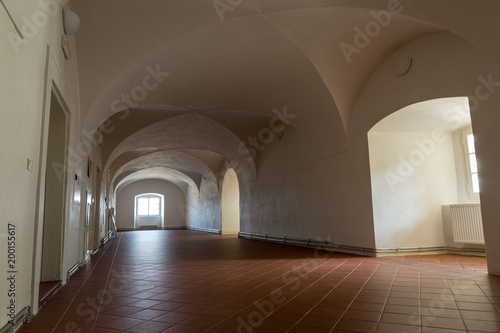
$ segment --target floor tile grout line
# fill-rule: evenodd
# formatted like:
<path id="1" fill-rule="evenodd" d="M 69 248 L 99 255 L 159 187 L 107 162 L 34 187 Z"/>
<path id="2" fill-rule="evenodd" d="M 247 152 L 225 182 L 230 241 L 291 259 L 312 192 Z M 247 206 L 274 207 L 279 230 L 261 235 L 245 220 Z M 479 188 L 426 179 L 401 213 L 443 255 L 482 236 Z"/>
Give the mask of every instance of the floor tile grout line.
<path id="1" fill-rule="evenodd" d="M 98 259 L 96 263 L 94 265 L 91 270 L 85 278 L 80 287 L 73 297 L 63 313 L 51 332 L 52 333 L 54 333 L 56 329 L 65 316 L 69 309 L 87 281 L 90 277 L 92 273 L 95 269 L 105 254 L 109 249 L 113 243 L 114 239 L 104 250 L 104 251 Z"/>
<path id="2" fill-rule="evenodd" d="M 106 286 L 105 284 L 104 290 L 102 294 L 101 299 L 99 302 L 99 306 L 92 327 L 92 331 L 94 331 L 101 309 L 101 307 L 109 282 L 110 276 L 112 272 L 115 259 L 121 244 L 122 237 L 121 236 L 118 240 L 111 264 L 109 266 L 109 270 L 106 281 Z"/>
<path id="3" fill-rule="evenodd" d="M 422 322 L 423 324 L 422 317 L 422 286 L 421 271 L 419 271 L 418 274 L 418 279 L 419 297 L 419 318 L 420 322 L 419 325 L 421 331 L 422 329 Z"/>
<path id="4" fill-rule="evenodd" d="M 232 251 L 230 255 L 220 253 L 221 248 L 216 242 L 214 247 L 215 251 L 214 255 L 205 255 L 201 257 L 201 267 L 197 268 L 197 262 L 200 258 L 192 251 L 186 255 L 182 252 L 177 251 L 168 255 L 160 253 L 163 248 L 171 248 L 170 246 L 154 249 L 149 254 L 159 253 L 158 257 L 154 256 L 144 267 L 135 268 L 126 261 L 130 258 L 135 264 L 147 258 L 146 254 L 142 256 L 133 249 L 148 244 L 145 242 L 135 243 L 135 239 L 123 237 L 121 241 L 120 248 L 116 248 L 117 242 L 111 243 L 98 254 L 93 257 L 94 263 L 90 262 L 75 278 L 72 284 L 68 284 L 69 289 L 61 294 L 62 298 L 57 299 L 54 305 L 46 309 L 45 314 L 42 312 L 38 323 L 47 322 L 43 325 L 53 325 L 52 317 L 58 318 L 62 312 L 63 316 L 58 323 L 59 328 L 63 328 L 65 320 L 75 320 L 82 323 L 82 328 L 89 332 L 92 327 L 83 323 L 82 319 L 75 319 L 75 313 L 76 305 L 88 295 L 95 296 L 96 291 L 104 287 L 112 289 L 113 279 L 109 275 L 109 266 L 113 257 L 113 268 L 122 270 L 126 267 L 132 269 L 131 275 L 127 274 L 123 281 L 130 281 L 132 289 L 127 288 L 115 295 L 122 297 L 128 297 L 131 290 L 134 294 L 130 300 L 149 299 L 154 295 L 154 290 L 164 294 L 177 288 L 185 288 L 177 294 L 181 297 L 175 301 L 182 305 L 194 306 L 191 311 L 187 307 L 184 315 L 194 318 L 201 316 L 197 321 L 179 324 L 173 322 L 168 328 L 174 330 L 177 324 L 179 329 L 192 326 L 182 326 L 191 325 L 197 329 L 211 331 L 206 329 L 214 321 L 226 317 L 226 320 L 223 324 L 216 326 L 222 332 L 226 330 L 231 331 L 234 327 L 233 321 L 236 322 L 236 316 L 231 316 L 242 306 L 250 307 L 244 314 L 244 320 L 249 312 L 259 308 L 252 308 L 251 302 L 257 298 L 253 297 L 266 294 L 268 298 L 272 289 L 280 288 L 280 275 L 295 263 L 305 259 L 313 260 L 306 254 L 288 255 L 287 249 L 282 249 L 275 256 L 272 252 L 266 253 L 265 251 L 255 257 L 253 247 L 247 248 L 238 248 Z M 304 280 L 305 284 L 298 289 L 289 290 L 283 287 L 286 291 L 286 298 L 293 297 L 292 303 L 286 303 L 294 308 L 289 310 L 299 310 L 293 312 L 298 314 L 290 316 L 288 310 L 284 308 L 267 316 L 265 325 L 254 330 L 259 331 L 268 331 L 269 328 L 278 327 L 275 331 L 283 332 L 295 322 L 293 332 L 303 327 L 331 327 L 329 323 L 335 321 L 344 308 L 348 306 L 341 319 L 349 318 L 355 321 L 370 320 L 370 328 L 381 329 L 386 326 L 377 327 L 382 321 L 380 317 L 375 327 L 374 322 L 376 313 L 365 319 L 362 312 L 351 318 L 349 311 L 353 311 L 357 302 L 378 302 L 377 307 L 359 308 L 359 310 L 374 311 L 380 311 L 383 302 L 383 311 L 393 312 L 392 309 L 397 310 L 398 306 L 393 304 L 419 305 L 421 315 L 423 315 L 422 306 L 439 307 L 433 304 L 429 305 L 427 299 L 445 299 L 449 296 L 439 297 L 439 288 L 443 288 L 442 292 L 450 287 L 455 291 L 453 295 L 456 302 L 469 302 L 491 304 L 500 300 L 500 295 L 497 291 L 498 281 L 490 278 L 482 272 L 464 273 L 455 262 L 459 263 L 464 267 L 470 260 L 462 260 L 458 257 L 438 257 L 436 261 L 423 256 L 417 259 L 409 257 L 407 261 L 395 266 L 387 261 L 378 261 L 371 258 L 361 258 L 367 265 L 360 266 L 357 270 L 334 290 L 330 290 L 334 284 L 353 269 L 359 263 L 359 259 L 342 256 L 332 256 L 325 265 L 320 268 Z M 252 259 L 247 262 L 252 264 L 252 272 L 259 274 L 258 280 L 248 284 L 244 278 L 237 278 L 233 280 L 228 273 L 229 263 L 236 263 L 234 272 L 241 276 L 247 273 L 250 279 L 252 274 L 245 270 L 246 259 Z M 348 258 L 349 263 L 345 269 L 340 268 L 340 274 L 330 274 L 331 279 L 321 275 L 331 268 L 329 263 L 336 262 L 335 258 L 342 259 Z M 340 307 L 340 311 L 316 313 L 322 306 L 317 304 L 319 297 L 323 300 L 332 301 L 332 308 Z M 500 312 L 498 307 L 491 309 L 484 305 L 477 307 L 472 304 L 464 303 L 463 309 L 469 309 L 479 313 L 487 311 Z M 268 258 L 272 261 L 280 261 L 273 274 L 267 274 L 266 269 L 259 269 L 258 265 L 265 265 Z M 222 292 L 219 299 L 209 301 L 210 293 L 206 290 L 212 285 L 216 286 Z M 420 297 L 418 301 L 405 302 L 393 301 L 388 297 L 393 293 L 393 297 L 410 298 Z M 297 323 L 295 318 L 303 315 L 306 310 L 309 315 L 307 319 L 314 319 L 309 323 Z M 323 316 L 334 316 L 329 320 L 325 320 L 325 325 L 318 326 L 315 319 L 316 315 Z M 167 304 L 176 304 L 167 300 L 156 300 L 158 304 L 165 305 L 166 310 L 160 309 L 156 311 L 168 312 L 177 310 L 168 310 Z M 221 306 L 221 301 L 234 312 L 224 316 L 231 311 L 224 309 L 223 313 L 219 313 L 214 307 Z M 151 302 L 142 305 L 136 304 L 138 312 L 154 307 Z M 174 260 L 166 264 L 161 260 L 165 259 L 176 258 L 178 262 L 185 262 L 185 265 L 175 266 Z M 106 313 L 106 297 L 100 304 L 99 315 Z M 202 258 L 208 258 L 209 263 L 216 255 L 220 264 L 214 263 L 213 268 Z M 456 311 L 451 317 L 446 314 L 436 316 L 446 318 L 460 318 Z M 190 276 L 193 268 L 196 276 L 203 277 L 203 283 Z M 346 296 L 348 299 L 340 298 L 343 303 L 336 307 L 335 302 L 338 296 Z M 223 283 L 215 277 L 211 279 L 209 274 L 221 275 L 219 276 L 229 283 Z M 136 331 L 143 328 L 138 320 L 139 324 L 135 324 L 129 331 Z M 121 301 L 110 305 L 110 309 L 115 308 L 119 309 Z M 418 329 L 416 317 L 414 321 L 410 321 L 412 328 Z M 475 294 L 491 296 L 486 299 L 475 298 Z M 354 296 L 358 288 L 362 288 L 351 304 L 347 305 Z M 366 297 L 374 297 L 378 300 L 361 299 L 366 292 Z M 430 327 L 442 326 L 441 322 L 431 323 Z M 336 296 L 327 298 L 323 297 L 325 292 Z M 114 326 L 116 331 L 121 325 L 118 320 Z M 24 330 L 28 332 L 36 327 L 31 325 Z M 128 317 L 122 315 L 114 314 L 116 319 Z M 144 323 L 147 319 L 139 316 L 136 318 Z M 404 325 L 405 316 L 401 316 L 399 321 Z M 293 263 L 283 263 L 283 261 L 293 259 Z M 446 304 L 446 308 L 458 308 L 451 303 L 451 307 Z M 203 318 L 203 314 L 216 318 Z M 459 320 L 455 320 L 455 324 L 462 326 Z M 465 313 L 461 321 L 469 317 Z M 237 248 L 230 244 L 229 250 Z M 141 282 L 142 270 L 145 280 Z M 256 288 L 253 294 L 246 293 Z M 414 294 L 395 293 L 400 292 L 410 292 Z M 140 290 L 144 293 L 139 295 L 136 290 Z M 125 251 L 123 250 L 131 245 L 131 249 Z M 312 299 L 306 299 L 311 292 Z M 183 300 L 181 295 L 186 295 L 187 299 Z M 418 284 L 418 294 L 414 291 Z M 98 321 L 95 329 L 101 326 Z M 163 279 L 162 271 L 167 274 Z M 310 260 L 305 266 L 311 266 Z M 325 307 L 329 307 L 329 303 L 324 303 Z M 239 254 L 239 259 L 232 254 Z M 381 266 L 374 271 L 375 266 Z M 142 290 L 143 284 L 147 289 Z M 187 240 L 197 242 L 198 239 L 191 240 Z M 41 328 L 40 332 L 47 332 Z M 282 331 L 278 328 L 284 326 Z M 398 270 L 395 276 L 394 270 Z M 430 287 L 424 291 L 424 287 Z M 426 293 L 436 294 L 438 295 L 430 295 Z M 461 316 L 463 311 L 459 310 Z M 337 329 L 341 328 L 339 323 Z M 260 286 L 255 287 L 254 283 Z M 466 288 L 463 292 L 461 288 Z M 304 299 L 304 304 L 300 301 Z M 196 308 L 197 303 L 200 307 Z M 303 280 L 304 274 L 301 274 Z M 197 299 L 193 298 L 198 295 Z M 309 318 L 312 313 L 313 317 Z M 262 299 L 266 299 L 265 295 Z M 393 311 L 397 313 L 401 311 Z M 429 315 L 433 315 L 432 311 Z M 140 241 L 142 240 L 136 237 Z"/>
<path id="5" fill-rule="evenodd" d="M 218 284 L 229 281 L 236 278 L 249 274 L 255 271 L 255 270 L 262 269 L 262 266 L 259 266 L 251 271 L 250 273 L 249 272 L 245 272 L 240 274 L 236 276 L 231 277 L 225 280 L 219 281 L 216 283 Z M 250 281 L 275 270 L 280 268 L 278 267 L 275 268 L 275 269 L 268 271 L 259 275 L 255 277 L 253 277 L 248 281 Z M 264 266 L 265 267 L 276 264 L 277 263 L 270 263 Z M 282 261 L 287 260 L 285 259 L 281 259 L 278 263 Z M 196 282 L 192 284 L 195 285 L 201 282 Z M 229 287 L 225 290 L 232 288 L 233 287 Z M 208 278 L 204 280 L 208 280 L 210 278 Z M 299 260 L 295 260 L 294 262 L 298 261 Z M 259 262 L 260 263 L 256 263 L 256 265 L 261 263 Z"/>
<path id="6" fill-rule="evenodd" d="M 457 306 L 457 309 L 460 315 L 460 319 L 461 319 L 466 331 L 467 333 L 468 331 L 468 330 L 464 319 L 460 308 L 459 307 L 455 298 L 455 295 L 452 288 L 451 287 L 448 280 L 448 276 L 447 275 L 443 275 L 443 276 L 445 280 L 449 290 L 450 290 L 451 295 L 454 301 Z"/>
<path id="7" fill-rule="evenodd" d="M 435 272 L 440 272 L 444 269 L 450 273 L 458 275 L 464 275 L 468 278 L 476 277 L 483 277 L 486 273 L 482 271 L 471 271 L 449 267 L 444 266 L 430 263 L 412 263 L 404 261 L 400 262 L 399 263 L 397 259 L 393 259 L 388 257 L 375 257 L 380 261 L 385 261 L 385 265 L 395 266 L 399 267 L 404 265 L 406 268 L 411 269 L 416 271 Z"/>
<path id="8" fill-rule="evenodd" d="M 494 305 L 486 294 L 483 290 L 480 285 L 477 284 L 477 281 L 473 280 L 471 280 L 475 283 L 473 284 L 480 289 L 486 297 L 488 299 L 489 303 L 483 303 L 485 304 L 489 304 L 493 306 L 496 310 L 497 314 L 498 313 L 500 312 L 498 308 Z M 469 330 L 466 323 L 462 313 L 463 310 L 457 305 L 457 309 L 460 315 L 460 319 L 462 320 L 464 326 L 468 333 Z M 451 294 L 456 304 L 458 302 L 457 301 L 455 297 L 455 294 L 450 286 L 447 275 L 444 275 L 445 280 L 451 292 Z M 477 310 L 468 310 L 471 311 L 475 311 Z M 481 312 L 482 311 L 477 311 L 479 312 Z"/>
<path id="9" fill-rule="evenodd" d="M 364 263 L 362 261 L 348 274 L 331 289 L 327 294 L 322 297 L 320 301 L 319 301 L 304 314 L 299 320 L 295 322 L 296 323 L 285 332 L 287 333 L 292 329 L 297 326 L 298 323 L 304 318 L 319 304 L 329 295 L 346 279 L 360 266 Z M 339 265 L 324 275 L 321 279 L 328 275 L 341 266 Z M 314 283 L 316 283 L 320 280 L 318 280 Z"/>
<path id="10" fill-rule="evenodd" d="M 392 281 L 388 291 L 386 300 L 385 301 L 382 309 L 381 316 L 378 321 L 377 324 L 375 331 L 377 330 L 380 323 L 381 318 L 383 315 L 387 306 L 388 300 L 390 296 L 391 290 L 393 289 L 396 278 L 399 271 L 399 267 L 396 267 Z"/>
<path id="11" fill-rule="evenodd" d="M 185 287 L 190 286 L 196 286 L 196 285 L 201 283 L 203 281 L 196 281 L 196 282 L 185 285 Z M 232 277 L 225 280 L 219 281 L 216 283 L 218 284 L 225 281 L 228 281 L 235 278 L 235 277 Z M 272 270 L 252 278 L 253 279 L 257 278 L 272 271 L 274 270 Z M 245 273 L 240 274 L 237 276 L 236 277 L 239 277 L 249 273 L 250 272 L 245 272 Z M 263 267 L 258 267 L 250 271 L 252 272 L 258 269 L 260 269 Z M 273 265 L 273 263 L 271 263 L 265 266 Z M 259 261 L 259 262 L 254 265 L 256 265 L 261 263 L 261 261 Z M 154 287 L 151 288 L 147 290 L 150 290 L 156 288 Z M 208 280 L 209 278 L 207 277 L 204 281 Z M 132 294 L 131 297 L 137 294 Z M 141 291 L 137 293 L 140 293 L 145 291 Z M 282 261 L 286 259 L 283 259 L 279 261 Z M 227 289 L 231 288 L 233 287 L 229 287 Z M 181 295 L 183 294 L 179 294 L 179 296 Z"/>
<path id="12" fill-rule="evenodd" d="M 256 300 L 251 304 L 242 309 L 239 310 L 239 311 L 232 315 L 233 316 L 252 306 L 255 302 L 258 302 L 268 297 L 269 297 L 270 294 L 267 295 L 262 297 Z M 275 290 L 281 289 L 296 281 L 302 277 L 302 276 L 311 272 L 311 271 L 306 272 L 308 273 L 304 273 L 296 278 L 277 289 Z M 299 266 L 292 270 L 293 271 L 308 264 L 310 262 L 315 260 L 315 258 L 311 259 L 311 260 L 304 264 Z M 216 326 L 222 322 L 228 318 L 225 319 L 220 321 L 211 326 L 205 330 L 203 332 Z M 328 261 L 320 265 L 313 270 L 316 270 L 328 263 L 331 260 L 328 260 Z M 270 281 L 267 281 L 252 289 L 255 289 L 269 282 Z M 348 261 L 348 259 L 345 259 L 339 266 L 343 265 L 344 263 Z M 281 305 L 280 308 L 291 300 L 291 298 L 289 301 Z M 282 276 L 284 275 L 280 275 L 280 276 L 275 278 L 283 277 Z M 332 259 L 337 259 L 335 258 L 329 258 Z"/>
<path id="13" fill-rule="evenodd" d="M 268 283 L 273 280 L 281 277 L 281 275 L 269 281 L 267 281 L 255 287 L 254 287 L 247 291 L 248 292 L 249 292 L 254 289 L 258 288 L 264 284 Z M 231 301 L 235 299 L 237 297 L 233 297 L 229 299 L 228 299 L 222 303 L 217 306 L 222 306 L 226 303 Z M 278 269 L 282 267 L 281 265 L 281 267 L 277 267 L 274 269 L 265 273 L 260 274 L 262 275 L 257 276 L 257 278 L 270 272 Z M 207 312 L 211 309 L 208 309 L 194 316 L 193 317 L 193 318 L 198 317 L 196 316 L 202 315 L 206 312 Z M 296 262 L 301 260 L 297 259 L 290 263 L 285 266 L 292 265 Z M 253 303 L 244 308 L 239 311 L 240 312 L 246 308 L 251 306 L 256 302 L 253 302 Z M 305 264 L 297 267 L 296 269 L 308 264 L 309 262 Z M 213 325 L 216 325 L 223 321 L 227 319 L 226 317 L 225 319 Z M 260 300 L 269 296 L 270 295 L 267 295 L 262 298 L 258 300 Z M 187 319 L 183 321 L 182 322 L 189 320 Z M 297 280 L 293 280 L 292 282 L 296 281 Z"/>
<path id="14" fill-rule="evenodd" d="M 311 286 L 315 284 L 326 276 L 340 268 L 340 267 L 349 261 L 350 260 L 345 260 L 345 261 L 341 263 L 332 269 L 328 272 L 324 274 L 321 278 L 317 280 L 299 293 L 291 298 L 286 302 L 285 303 L 280 305 L 273 313 L 277 310 L 285 305 L 300 295 L 306 290 L 310 288 Z M 272 315 L 272 313 L 271 313 L 262 320 L 262 321 Z M 329 261 L 334 259 L 336 258 L 330 258 L 330 260 Z M 362 264 L 361 262 L 357 267 Z M 339 283 L 340 284 L 345 278 Z M 349 275 L 353 272 L 351 271 L 352 272 L 347 275 Z M 293 325 L 295 326 L 297 322 Z M 302 318 L 298 320 L 300 321 Z M 335 288 L 338 284 L 334 287 Z"/>
<path id="15" fill-rule="evenodd" d="M 276 270 L 282 267 L 281 265 L 281 267 L 277 267 L 271 271 L 267 271 L 257 276 L 252 278 L 253 279 L 259 278 L 261 276 L 267 274 L 272 271 Z M 306 263 L 302 265 L 295 268 L 294 270 L 299 268 L 310 263 L 310 262 L 315 260 L 316 259 L 311 259 Z M 298 261 L 303 260 L 303 258 L 299 258 L 288 264 L 286 265 L 292 265 Z M 255 289 L 269 282 L 270 281 L 267 281 L 257 286 L 251 289 Z M 232 298 L 227 300 L 219 305 L 220 306 L 234 299 L 234 297 Z M 197 315 L 193 316 L 193 318 L 204 313 L 205 312 L 210 310 L 208 309 Z M 181 324 L 183 322 L 189 320 L 187 319 L 175 324 L 177 325 Z M 134 293 L 128 297 L 133 297 Z M 281 259 L 280 261 L 287 260 L 285 259 Z M 258 268 L 256 269 L 261 269 L 262 267 Z M 280 277 L 276 277 L 277 280 Z M 259 263 L 261 262 L 260 260 Z"/>
<path id="16" fill-rule="evenodd" d="M 281 267 L 277 267 L 271 270 L 254 277 L 250 280 L 256 279 L 262 276 L 280 268 Z M 236 297 L 233 297 L 220 304 L 221 305 L 235 298 Z M 286 265 L 291 265 L 295 263 L 297 261 L 299 261 L 299 259 L 298 259 Z M 239 275 L 238 276 L 238 277 L 246 274 L 250 274 L 247 272 Z M 250 289 L 251 290 L 255 288 L 258 288 L 260 285 L 256 287 L 252 287 L 254 288 Z M 273 263 L 271 263 L 265 266 L 273 265 Z M 232 279 L 233 279 L 233 277 L 226 280 L 228 281 Z M 225 290 L 232 288 L 234 287 L 229 287 Z M 190 285 L 196 285 L 196 283 L 194 283 Z M 202 314 L 208 310 L 207 310 L 199 314 Z M 256 269 L 259 269 L 263 267 L 260 267 Z M 283 259 L 279 261 L 286 260 L 284 259 Z M 255 268 L 252 272 L 256 270 Z M 223 292 L 224 290 L 220 291 Z M 266 282 L 267 283 L 270 281 Z M 250 291 L 245 291 L 248 292 Z M 135 294 L 131 295 L 132 296 Z M 206 296 L 209 297 L 211 296 Z"/>
<path id="17" fill-rule="evenodd" d="M 376 268 L 370 275 L 363 285 L 361 287 L 359 291 L 358 291 L 353 299 L 348 305 L 339 318 L 336 322 L 332 327 L 330 331 L 330 333 L 332 332 L 344 316 L 355 301 L 356 300 L 363 289 L 369 281 L 373 275 L 379 268 L 382 265 L 378 264 Z"/>

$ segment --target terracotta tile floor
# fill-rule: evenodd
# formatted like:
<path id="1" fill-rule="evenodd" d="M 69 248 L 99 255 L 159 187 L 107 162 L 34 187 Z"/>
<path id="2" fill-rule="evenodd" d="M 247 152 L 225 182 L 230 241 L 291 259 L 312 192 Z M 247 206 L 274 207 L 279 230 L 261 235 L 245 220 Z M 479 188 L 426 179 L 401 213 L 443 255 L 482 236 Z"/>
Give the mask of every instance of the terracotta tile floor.
<path id="1" fill-rule="evenodd" d="M 128 332 L 132 333 L 179 332 L 306 332 L 414 333 L 500 332 L 500 278 L 486 275 L 485 258 L 444 255 L 368 258 L 216 235 L 180 230 L 176 231 L 145 231 L 122 233 L 97 253 L 88 264 L 79 270 L 72 279 L 34 318 L 30 324 L 22 326 L 21 332 Z"/>

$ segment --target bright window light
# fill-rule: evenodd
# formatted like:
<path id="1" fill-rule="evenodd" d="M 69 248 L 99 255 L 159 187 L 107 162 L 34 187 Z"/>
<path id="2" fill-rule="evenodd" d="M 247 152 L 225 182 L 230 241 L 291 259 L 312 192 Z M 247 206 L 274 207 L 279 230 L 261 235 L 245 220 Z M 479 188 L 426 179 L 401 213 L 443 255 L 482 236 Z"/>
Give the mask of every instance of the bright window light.
<path id="1" fill-rule="evenodd" d="M 475 150 L 474 138 L 473 134 L 467 134 L 466 139 L 467 139 L 468 159 L 469 175 L 472 187 L 472 193 L 477 194 L 480 192 L 479 185 L 478 170 L 476 157 Z"/>
<path id="2" fill-rule="evenodd" d="M 159 216 L 160 214 L 161 202 L 159 197 L 154 197 L 147 196 L 149 197 L 141 197 L 137 198 L 137 215 L 140 216 Z"/>

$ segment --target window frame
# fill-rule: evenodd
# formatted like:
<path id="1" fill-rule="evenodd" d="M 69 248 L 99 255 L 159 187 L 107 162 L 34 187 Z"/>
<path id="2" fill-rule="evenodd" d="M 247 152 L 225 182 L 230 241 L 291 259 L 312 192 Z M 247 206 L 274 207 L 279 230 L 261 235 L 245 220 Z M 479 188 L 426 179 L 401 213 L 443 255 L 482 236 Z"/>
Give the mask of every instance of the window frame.
<path id="1" fill-rule="evenodd" d="M 135 216 L 138 217 L 161 217 L 162 209 L 162 199 L 160 195 L 156 194 L 146 194 L 142 195 L 139 195 L 135 197 Z M 141 200 L 142 199 L 147 199 L 148 201 L 148 213 L 147 215 L 139 214 L 139 200 Z M 150 210 L 151 206 L 150 203 L 150 199 L 158 199 L 158 214 L 150 214 Z"/>
<path id="2" fill-rule="evenodd" d="M 480 195 L 480 187 L 478 192 L 474 192 L 473 179 L 473 174 L 478 174 L 478 171 L 473 173 L 472 170 L 470 160 L 470 155 L 476 155 L 476 151 L 472 152 L 472 154 L 469 150 L 468 139 L 469 134 L 473 136 L 473 132 L 471 130 L 462 132 L 462 141 L 464 152 L 464 156 L 465 164 L 467 179 L 466 185 L 468 194 L 470 198 L 478 199 Z M 475 147 L 475 141 L 474 144 Z M 477 167 L 477 162 L 476 165 Z"/>

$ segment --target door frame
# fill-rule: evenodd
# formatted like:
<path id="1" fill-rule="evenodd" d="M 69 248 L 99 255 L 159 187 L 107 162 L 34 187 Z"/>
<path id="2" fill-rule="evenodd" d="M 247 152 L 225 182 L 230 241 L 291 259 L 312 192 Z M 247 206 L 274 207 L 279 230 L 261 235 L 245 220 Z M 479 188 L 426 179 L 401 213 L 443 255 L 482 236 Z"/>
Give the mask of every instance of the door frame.
<path id="1" fill-rule="evenodd" d="M 39 149 L 36 191 L 36 202 L 34 222 L 33 245 L 32 270 L 31 275 L 31 306 L 35 315 L 38 311 L 39 303 L 39 285 L 41 281 L 43 234 L 47 162 L 49 128 L 51 105 L 51 98 L 53 93 L 65 115 L 66 120 L 65 137 L 65 143 L 63 181 L 63 219 L 61 229 L 60 272 L 60 279 L 62 280 L 64 276 L 64 254 L 65 232 L 66 223 L 68 215 L 68 204 L 67 200 L 68 190 L 68 151 L 71 128 L 71 115 L 70 108 L 66 102 L 65 96 L 71 97 L 68 91 L 61 74 L 51 54 L 51 50 L 48 44 L 46 48 L 45 69 L 45 83 L 43 91 L 43 102 L 41 112 L 40 148 Z"/>

